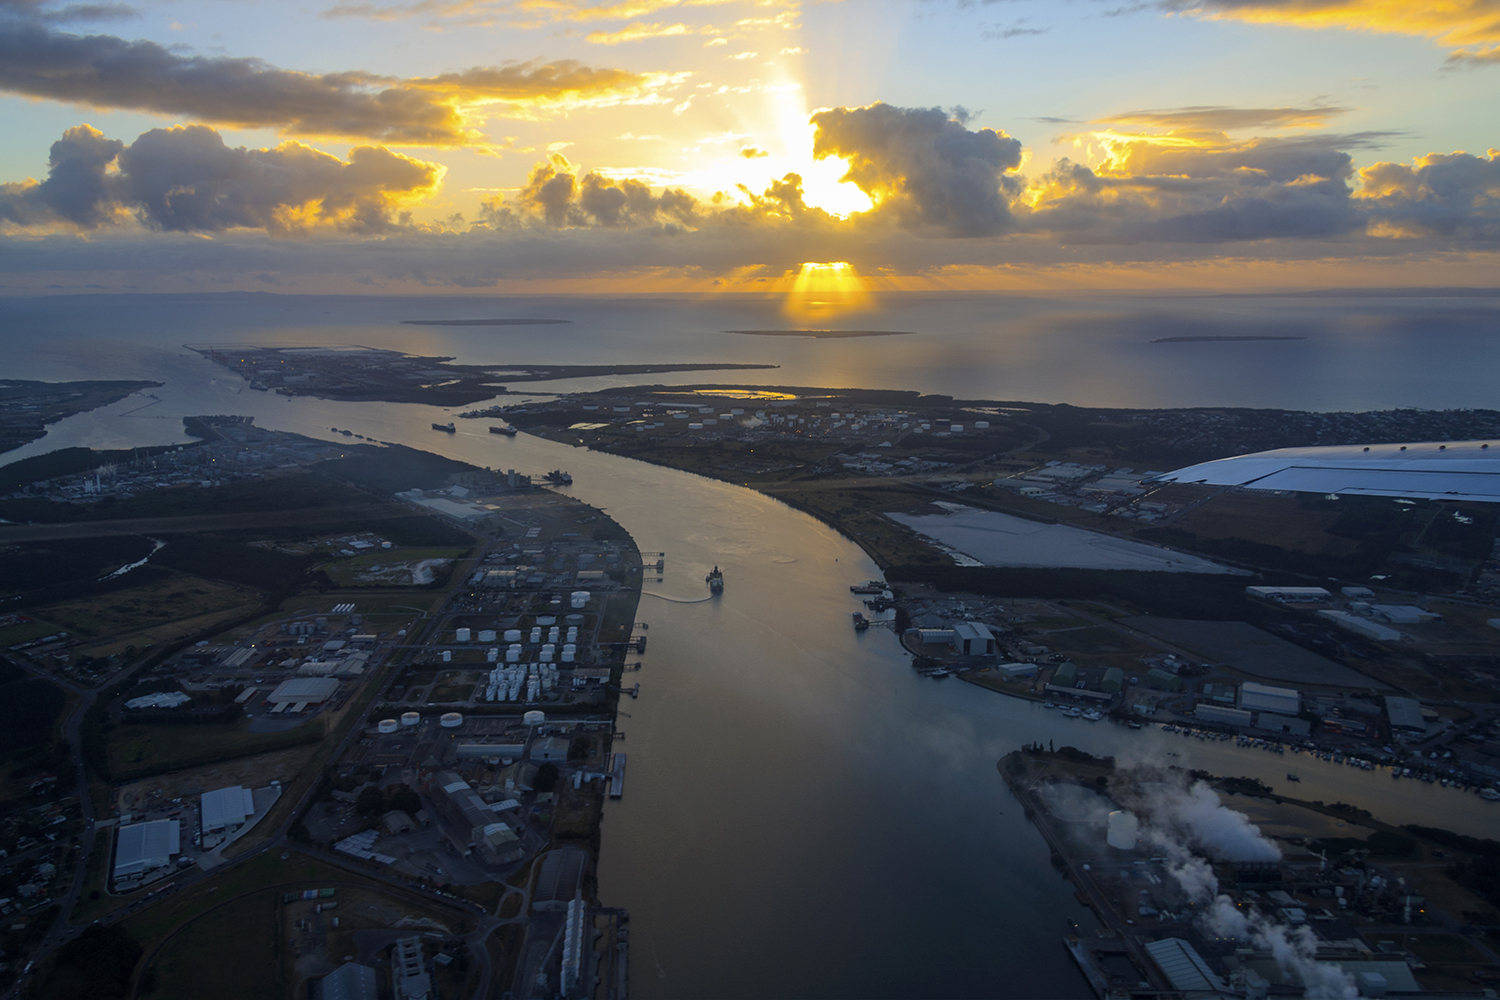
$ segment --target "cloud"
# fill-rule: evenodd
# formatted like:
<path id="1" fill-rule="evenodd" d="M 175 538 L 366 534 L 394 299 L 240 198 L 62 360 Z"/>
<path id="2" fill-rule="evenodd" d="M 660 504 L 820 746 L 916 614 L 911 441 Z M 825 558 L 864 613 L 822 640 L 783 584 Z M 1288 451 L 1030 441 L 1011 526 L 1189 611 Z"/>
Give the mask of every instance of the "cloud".
<path id="1" fill-rule="evenodd" d="M 139 12 L 127 3 L 75 3 L 55 5 L 45 0 L 0 0 L 0 16 L 8 15 L 45 23 L 71 23 L 123 20 L 139 17 Z"/>
<path id="2" fill-rule="evenodd" d="M 480 141 L 465 119 L 472 109 L 501 110 L 516 116 L 581 106 L 659 100 L 655 91 L 676 81 L 670 74 L 643 74 L 592 68 L 571 60 L 475 68 L 428 78 L 401 80 L 358 71 L 314 75 L 272 67 L 257 59 L 183 55 L 150 41 L 129 41 L 109 35 L 76 35 L 56 32 L 40 24 L 0 20 L 0 91 L 103 108 L 132 109 L 239 127 L 270 127 L 288 135 L 359 138 L 399 145 L 460 146 Z"/>
<path id="3" fill-rule="evenodd" d="M 356 233 L 384 232 L 396 228 L 395 213 L 437 190 L 445 168 L 375 147 L 352 148 L 346 161 L 291 140 L 271 149 L 230 148 L 214 130 L 202 124 L 150 130 L 127 146 L 84 124 L 70 130 L 53 146 L 47 181 L 0 185 L 0 220 L 22 229 L 63 225 L 78 230 L 96 229 L 131 211 L 148 228 L 171 232 L 215 233 L 233 229 L 256 229 L 277 235 L 294 235 L 324 229 Z"/>
<path id="4" fill-rule="evenodd" d="M 547 162 L 536 165 L 512 205 L 497 199 L 486 203 L 481 210 L 481 223 L 495 230 L 511 230 L 539 225 L 556 229 L 599 227 L 609 229 L 651 228 L 678 233 L 697 223 L 697 200 L 679 188 L 668 188 L 654 196 L 649 185 L 633 178 L 616 179 L 593 170 L 578 178 L 576 168 L 562 154 L 553 154 Z"/>
<path id="5" fill-rule="evenodd" d="M 1092 168 L 1063 159 L 1029 185 L 1023 197 L 1028 230 L 1049 232 L 1071 242 L 1218 242 L 1288 238 L 1333 237 L 1363 229 L 1363 218 L 1350 197 L 1354 167 L 1348 149 L 1374 145 L 1383 137 L 1377 134 L 1295 136 L 1231 140 L 1220 134 L 1137 136 L 1095 133 L 1093 146 L 1104 154 Z"/>
<path id="6" fill-rule="evenodd" d="M 993 236 L 1011 227 L 1010 196 L 1020 190 L 1013 172 L 1021 163 L 1021 142 L 991 128 L 971 132 L 940 109 L 905 109 L 879 103 L 860 108 L 838 108 L 814 113 L 814 157 L 837 156 L 849 164 L 844 180 L 854 183 L 877 204 L 870 214 L 891 218 L 904 228 L 933 230 L 959 236 Z"/>
<path id="7" fill-rule="evenodd" d="M 1441 237 L 1450 239 L 1500 241 L 1500 150 L 1490 149 L 1486 158 L 1461 152 L 1449 154 L 1429 154 L 1416 160 L 1414 166 L 1384 161 L 1358 171 L 1363 185 L 1357 194 L 1358 203 L 1369 218 L 1372 234 L 1393 237 Z"/>
<path id="8" fill-rule="evenodd" d="M 1321 107 L 1239 108 L 1220 106 L 1190 106 L 1170 109 L 1129 111 L 1094 120 L 1096 124 L 1120 125 L 1221 132 L 1256 127 L 1290 128 L 1305 128 L 1320 127 L 1336 116 L 1347 113 L 1350 109 L 1341 107 Z"/>
<path id="9" fill-rule="evenodd" d="M 742 147 L 738 155 L 743 158 L 750 159 L 766 158 L 770 155 L 768 151 L 752 146 Z"/>
<path id="10" fill-rule="evenodd" d="M 1500 62 L 1500 0 L 1441 0 L 1427 3 L 1404 0 L 1158 0 L 1157 8 L 1207 18 L 1318 29 L 1331 28 L 1427 37 L 1450 50 L 1450 60 L 1469 62 Z"/>
<path id="11" fill-rule="evenodd" d="M 654 38 L 684 35 L 691 32 L 686 24 L 679 23 L 668 25 L 657 23 L 653 24 L 635 22 L 622 29 L 613 32 L 595 31 L 589 33 L 584 40 L 595 44 L 616 45 L 622 43 Z"/>

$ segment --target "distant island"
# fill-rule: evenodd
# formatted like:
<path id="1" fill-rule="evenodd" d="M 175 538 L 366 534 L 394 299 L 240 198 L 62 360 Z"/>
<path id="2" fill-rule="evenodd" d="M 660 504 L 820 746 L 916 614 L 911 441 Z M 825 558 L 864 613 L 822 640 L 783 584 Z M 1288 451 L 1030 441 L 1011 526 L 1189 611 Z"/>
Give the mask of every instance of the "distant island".
<path id="1" fill-rule="evenodd" d="M 911 331 L 851 330 L 776 329 L 761 329 L 757 330 L 728 330 L 723 332 L 733 334 L 759 336 L 802 337 L 817 339 L 892 336 L 911 335 Z"/>
<path id="2" fill-rule="evenodd" d="M 1281 335 L 1195 335 L 1191 336 L 1162 337 L 1154 339 L 1149 343 L 1228 342 L 1257 341 L 1298 341 L 1307 339 L 1303 336 Z"/>
<path id="3" fill-rule="evenodd" d="M 404 325 L 437 326 L 469 327 L 496 326 L 530 326 L 570 324 L 574 321 L 569 320 L 538 318 L 493 318 L 489 319 L 411 319 L 399 321 Z"/>

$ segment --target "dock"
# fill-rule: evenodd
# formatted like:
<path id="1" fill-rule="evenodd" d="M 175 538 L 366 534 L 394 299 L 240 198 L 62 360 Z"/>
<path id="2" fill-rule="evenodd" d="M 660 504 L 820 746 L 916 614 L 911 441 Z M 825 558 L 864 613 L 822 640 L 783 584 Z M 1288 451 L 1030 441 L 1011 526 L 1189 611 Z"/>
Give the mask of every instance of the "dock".
<path id="1" fill-rule="evenodd" d="M 622 798 L 626 763 L 626 752 L 612 752 L 608 755 L 609 771 L 608 776 L 610 798 Z"/>

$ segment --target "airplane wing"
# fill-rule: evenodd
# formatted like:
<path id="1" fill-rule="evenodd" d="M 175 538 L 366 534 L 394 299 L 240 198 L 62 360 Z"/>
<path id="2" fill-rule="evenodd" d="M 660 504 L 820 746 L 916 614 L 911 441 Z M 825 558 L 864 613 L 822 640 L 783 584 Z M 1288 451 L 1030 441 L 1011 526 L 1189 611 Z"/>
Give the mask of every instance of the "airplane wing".
<path id="1" fill-rule="evenodd" d="M 1471 441 L 1314 447 L 1280 449 L 1202 463 L 1156 477 L 1147 482 L 1243 486 L 1258 489 L 1337 494 L 1384 496 L 1439 500 L 1500 501 L 1500 442 Z"/>

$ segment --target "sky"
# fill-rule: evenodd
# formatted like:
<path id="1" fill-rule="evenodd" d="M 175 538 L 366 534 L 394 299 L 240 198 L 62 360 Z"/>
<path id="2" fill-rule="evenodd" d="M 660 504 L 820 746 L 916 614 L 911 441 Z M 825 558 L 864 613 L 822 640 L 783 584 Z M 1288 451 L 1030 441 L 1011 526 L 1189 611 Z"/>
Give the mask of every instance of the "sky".
<path id="1" fill-rule="evenodd" d="M 120 2 L 0 1 L 0 296 L 82 291 L 479 292 L 726 292 L 810 290 L 851 300 L 877 290 L 1268 290 L 1315 287 L 1496 286 L 1500 270 L 1500 0 L 503 0 L 140 0 Z"/>

